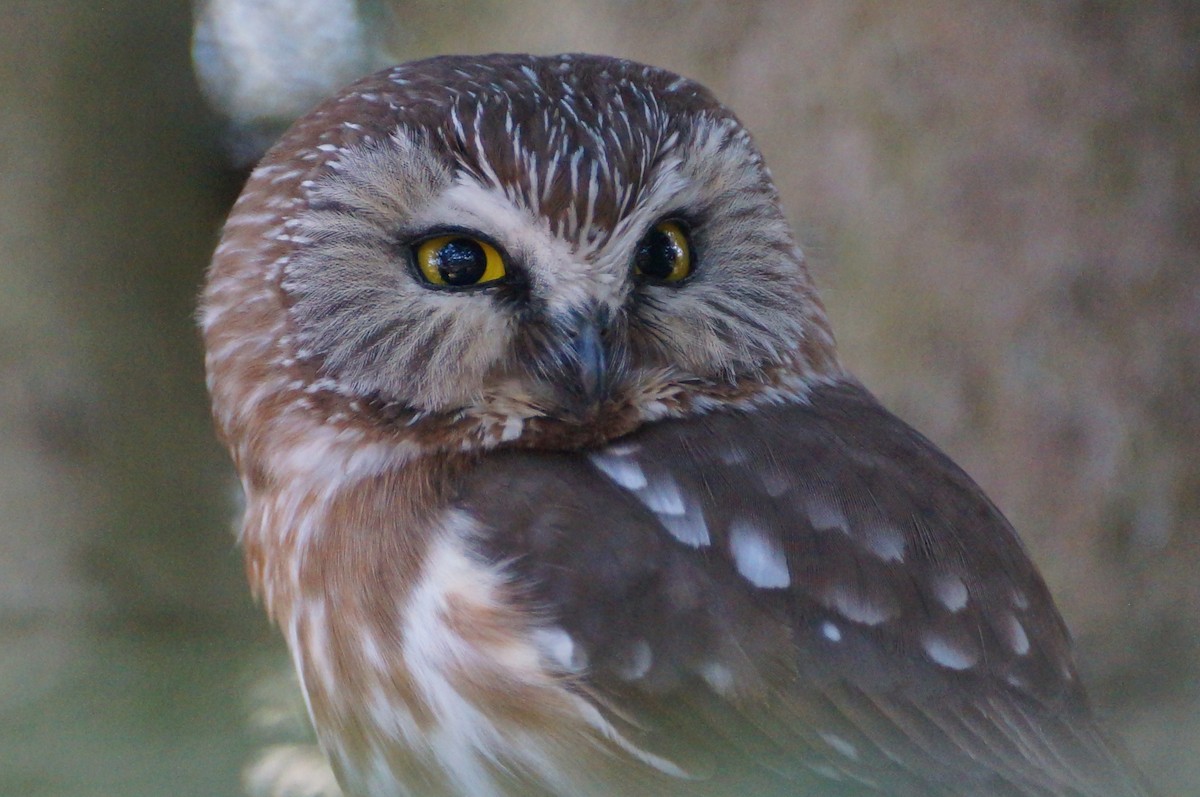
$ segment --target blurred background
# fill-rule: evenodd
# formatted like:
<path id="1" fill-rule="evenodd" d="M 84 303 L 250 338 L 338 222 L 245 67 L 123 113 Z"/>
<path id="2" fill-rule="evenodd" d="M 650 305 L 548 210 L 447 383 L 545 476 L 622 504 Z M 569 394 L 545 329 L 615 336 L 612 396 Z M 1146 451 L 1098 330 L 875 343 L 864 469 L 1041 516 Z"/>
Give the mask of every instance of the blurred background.
<path id="1" fill-rule="evenodd" d="M 450 52 L 587 50 L 625 56 L 678 70 L 711 86 L 758 136 L 808 253 L 848 363 L 887 404 L 941 445 L 981 483 L 1021 531 L 1073 630 L 1096 708 L 1165 795 L 1200 794 L 1200 336 L 1200 5 L 1188 0 L 1061 2 L 654 2 L 558 0 L 439 2 L 215 0 L 196 6 L 140 0 L 0 0 L 0 797 L 239 796 L 242 767 L 283 731 L 268 710 L 286 654 L 247 594 L 230 526 L 237 507 L 232 471 L 211 433 L 193 311 L 203 272 L 247 164 L 284 123 L 334 87 L 386 62 Z M 195 47 L 207 88 L 200 89 L 191 60 L 194 20 L 201 20 Z"/>

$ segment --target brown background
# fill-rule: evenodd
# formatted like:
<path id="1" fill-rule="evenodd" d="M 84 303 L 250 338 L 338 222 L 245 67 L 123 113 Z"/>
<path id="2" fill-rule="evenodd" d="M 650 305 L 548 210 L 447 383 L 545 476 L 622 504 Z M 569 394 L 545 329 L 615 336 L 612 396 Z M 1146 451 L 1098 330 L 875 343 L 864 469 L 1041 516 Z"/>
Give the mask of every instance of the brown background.
<path id="1" fill-rule="evenodd" d="M 1076 635 L 1082 664 L 1098 708 L 1166 795 L 1200 794 L 1200 261 L 1200 6 L 1191 2 L 618 2 L 475 2 L 452 11 L 430 0 L 393 5 L 384 36 L 398 59 L 447 52 L 588 50 L 627 56 L 683 71 L 711 86 L 758 136 L 804 242 L 849 364 L 891 407 L 938 442 L 975 476 L 1020 529 Z M 232 476 L 207 424 L 200 349 L 191 322 L 195 295 L 236 180 L 223 153 L 220 122 L 204 103 L 190 71 L 190 9 L 157 1 L 0 0 L 0 795 L 236 795 L 239 767 L 264 740 L 255 693 L 282 661 L 281 645 L 247 599 L 228 526 L 235 504 Z"/>

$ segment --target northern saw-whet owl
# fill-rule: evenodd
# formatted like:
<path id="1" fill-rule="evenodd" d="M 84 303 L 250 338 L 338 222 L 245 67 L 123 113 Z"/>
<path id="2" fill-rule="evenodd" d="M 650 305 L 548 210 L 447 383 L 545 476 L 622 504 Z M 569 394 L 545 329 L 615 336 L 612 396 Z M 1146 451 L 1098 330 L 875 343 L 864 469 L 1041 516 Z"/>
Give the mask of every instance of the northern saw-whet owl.
<path id="1" fill-rule="evenodd" d="M 366 77 L 302 118 L 261 161 L 229 217 L 208 278 L 201 316 L 215 419 L 239 471 L 247 502 L 241 535 L 251 584 L 286 637 L 319 739 L 345 792 L 353 797 L 547 795 L 916 795 L 1112 797 L 1145 793 L 1091 718 L 1059 613 L 1011 527 L 980 489 L 932 444 L 884 409 L 839 363 L 831 330 L 760 154 L 736 117 L 699 84 L 663 70 L 605 57 L 496 55 L 426 59 Z"/>

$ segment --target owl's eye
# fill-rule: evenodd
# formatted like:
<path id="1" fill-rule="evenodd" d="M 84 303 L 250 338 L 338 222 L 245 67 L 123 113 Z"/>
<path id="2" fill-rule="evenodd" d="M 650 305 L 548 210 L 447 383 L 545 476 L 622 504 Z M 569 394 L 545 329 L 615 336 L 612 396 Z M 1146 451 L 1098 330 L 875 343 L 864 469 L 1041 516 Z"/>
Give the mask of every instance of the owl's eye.
<path id="1" fill-rule="evenodd" d="M 433 285 L 452 287 L 468 287 L 492 282 L 503 278 L 506 274 L 504 259 L 494 246 L 477 239 L 461 235 L 444 235 L 424 240 L 415 247 L 416 264 L 424 278 Z"/>
<path id="2" fill-rule="evenodd" d="M 651 280 L 670 283 L 677 282 L 687 277 L 692 271 L 692 254 L 687 234 L 681 223 L 674 221 L 664 221 L 656 224 L 640 242 L 634 258 L 634 266 L 637 274 Z"/>

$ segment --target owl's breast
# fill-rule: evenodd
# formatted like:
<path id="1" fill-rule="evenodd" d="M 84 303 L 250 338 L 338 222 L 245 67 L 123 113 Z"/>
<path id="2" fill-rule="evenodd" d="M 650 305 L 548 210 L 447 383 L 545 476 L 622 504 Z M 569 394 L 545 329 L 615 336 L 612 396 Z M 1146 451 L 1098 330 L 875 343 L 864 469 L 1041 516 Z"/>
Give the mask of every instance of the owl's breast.
<path id="1" fill-rule="evenodd" d="M 405 503 L 421 494 L 398 488 L 409 480 L 395 474 L 356 483 L 302 521 L 312 529 L 287 572 L 275 573 L 274 612 L 289 642 L 317 733 L 347 792 L 357 795 L 526 795 L 536 786 L 557 794 L 592 794 L 587 777 L 608 766 L 619 752 L 668 777 L 683 774 L 672 763 L 636 749 L 589 699 L 581 680 L 587 661 L 567 633 L 538 613 L 504 564 L 490 561 L 480 553 L 481 526 L 469 513 L 450 507 L 435 508 L 429 522 Z"/>

